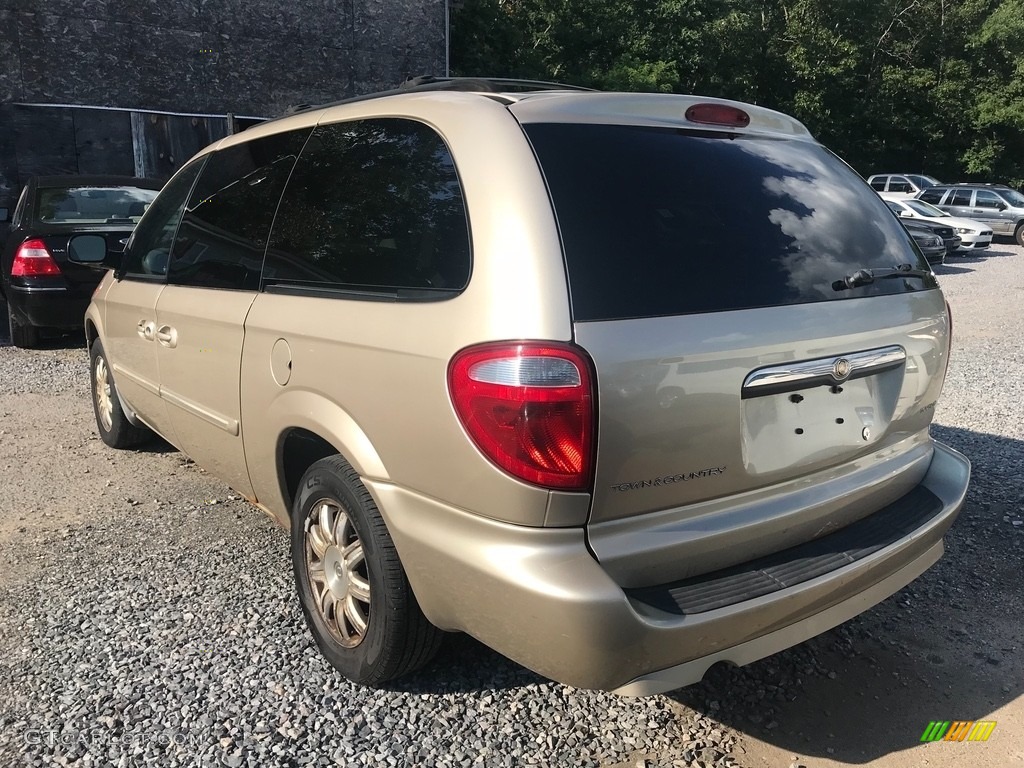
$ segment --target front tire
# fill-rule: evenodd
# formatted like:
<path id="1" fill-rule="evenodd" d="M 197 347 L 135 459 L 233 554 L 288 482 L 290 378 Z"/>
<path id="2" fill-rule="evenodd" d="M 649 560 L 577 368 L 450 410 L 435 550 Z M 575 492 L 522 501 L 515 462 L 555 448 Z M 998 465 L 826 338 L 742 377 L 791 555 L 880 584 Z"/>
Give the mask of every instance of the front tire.
<path id="1" fill-rule="evenodd" d="M 316 461 L 302 477 L 292 511 L 292 563 L 298 594 L 305 619 L 322 654 L 342 674 L 355 683 L 376 686 L 422 667 L 435 655 L 443 635 L 421 612 L 381 514 L 353 468 L 338 455 Z"/>
<path id="2" fill-rule="evenodd" d="M 38 347 L 40 339 L 39 334 L 39 329 L 26 322 L 22 321 L 8 302 L 7 309 L 9 328 L 11 343 L 17 347 L 29 349 Z"/>
<path id="3" fill-rule="evenodd" d="M 120 449 L 134 447 L 147 441 L 152 437 L 152 433 L 148 428 L 136 426 L 129 422 L 118 397 L 111 370 L 100 340 L 96 339 L 90 347 L 90 387 L 94 413 L 99 434 L 104 443 L 111 447 Z"/>

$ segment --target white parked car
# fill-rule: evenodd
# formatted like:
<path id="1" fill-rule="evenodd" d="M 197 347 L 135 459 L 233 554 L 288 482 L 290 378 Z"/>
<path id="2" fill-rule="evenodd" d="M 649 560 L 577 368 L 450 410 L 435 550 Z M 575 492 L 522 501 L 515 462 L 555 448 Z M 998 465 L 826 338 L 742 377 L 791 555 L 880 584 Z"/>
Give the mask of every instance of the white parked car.
<path id="1" fill-rule="evenodd" d="M 888 193 L 879 194 L 898 217 L 916 219 L 929 223 L 951 226 L 962 241 L 958 251 L 960 253 L 986 249 L 990 246 L 994 232 L 987 224 L 971 219 L 955 217 L 924 201 L 915 199 L 908 199 Z"/>
<path id="2" fill-rule="evenodd" d="M 867 178 L 868 183 L 876 192 L 890 194 L 895 198 L 913 198 L 922 191 L 941 183 L 930 176 L 918 174 L 876 174 Z"/>

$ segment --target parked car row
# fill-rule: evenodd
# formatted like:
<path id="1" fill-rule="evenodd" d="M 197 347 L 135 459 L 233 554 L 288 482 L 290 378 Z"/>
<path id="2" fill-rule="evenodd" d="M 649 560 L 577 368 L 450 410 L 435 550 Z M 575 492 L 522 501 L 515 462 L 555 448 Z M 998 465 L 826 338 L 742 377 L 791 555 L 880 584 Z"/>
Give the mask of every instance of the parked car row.
<path id="1" fill-rule="evenodd" d="M 944 184 L 929 176 L 918 174 L 878 174 L 867 177 L 868 184 L 886 200 L 891 210 L 899 217 L 918 219 L 934 229 L 938 227 L 953 227 L 961 242 L 955 250 L 963 253 L 985 249 L 990 246 L 993 235 L 1012 237 L 1020 245 L 1024 246 L 1024 195 L 1005 185 L 977 183 Z"/>
<path id="2" fill-rule="evenodd" d="M 957 184 L 953 185 L 937 185 L 924 190 L 918 195 L 919 199 L 955 216 L 980 222 L 989 226 L 996 235 L 1012 236 L 1020 246 L 1024 246 L 1024 195 L 1008 186 L 980 184 Z"/>
<path id="3" fill-rule="evenodd" d="M 915 199 L 891 199 L 887 193 L 881 195 L 890 209 L 902 219 L 912 219 L 916 222 L 927 225 L 943 238 L 948 253 L 959 252 L 968 252 L 988 248 L 991 244 L 993 233 L 992 229 L 978 221 L 958 218 L 921 200 Z"/>

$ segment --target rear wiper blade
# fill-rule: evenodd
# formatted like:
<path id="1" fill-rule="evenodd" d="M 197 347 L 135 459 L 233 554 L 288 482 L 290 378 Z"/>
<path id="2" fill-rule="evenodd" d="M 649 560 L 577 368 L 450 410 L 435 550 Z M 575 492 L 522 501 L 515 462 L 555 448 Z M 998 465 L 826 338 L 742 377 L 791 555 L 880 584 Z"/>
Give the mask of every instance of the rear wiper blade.
<path id="1" fill-rule="evenodd" d="M 871 284 L 880 279 L 889 279 L 911 277 L 926 278 L 932 275 L 932 271 L 918 269 L 908 263 L 903 263 L 891 268 L 861 269 L 847 275 L 841 280 L 833 281 L 832 286 L 833 290 L 838 291 L 851 289 Z"/>

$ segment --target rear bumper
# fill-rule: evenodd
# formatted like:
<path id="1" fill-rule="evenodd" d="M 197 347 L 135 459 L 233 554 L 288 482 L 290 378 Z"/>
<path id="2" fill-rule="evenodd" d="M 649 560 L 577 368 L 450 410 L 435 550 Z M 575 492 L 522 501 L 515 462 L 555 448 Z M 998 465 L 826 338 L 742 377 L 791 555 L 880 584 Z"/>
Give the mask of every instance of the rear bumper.
<path id="1" fill-rule="evenodd" d="M 37 327 L 48 327 L 66 329 L 79 328 L 83 326 L 85 312 L 91 300 L 92 288 L 85 290 L 62 288 L 29 288 L 17 286 L 8 286 L 6 290 L 7 298 L 16 313 L 30 324 Z"/>
<path id="2" fill-rule="evenodd" d="M 457 510 L 390 484 L 367 481 L 391 532 L 418 599 L 427 617 L 443 629 L 464 631 L 525 666 L 555 680 L 580 687 L 612 690 L 624 695 L 647 695 L 698 682 L 712 664 L 723 661 L 742 665 L 792 646 L 852 617 L 899 590 L 933 564 L 943 552 L 942 537 L 963 505 L 970 472 L 968 460 L 938 443 L 921 486 L 939 500 L 933 514 L 905 535 L 849 564 L 773 592 L 701 612 L 682 615 L 639 604 L 608 575 L 586 548 L 583 529 L 540 529 L 509 525 Z"/>

